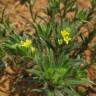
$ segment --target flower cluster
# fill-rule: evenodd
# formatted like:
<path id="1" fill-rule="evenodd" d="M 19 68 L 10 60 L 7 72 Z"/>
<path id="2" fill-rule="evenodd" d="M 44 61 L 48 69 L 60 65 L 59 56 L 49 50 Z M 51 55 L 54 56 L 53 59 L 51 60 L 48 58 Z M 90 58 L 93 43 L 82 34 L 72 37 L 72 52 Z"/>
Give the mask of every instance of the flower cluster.
<path id="1" fill-rule="evenodd" d="M 27 48 L 31 46 L 32 45 L 32 41 L 28 39 L 24 40 L 26 41 L 21 41 L 20 44 L 20 46 Z"/>
<path id="2" fill-rule="evenodd" d="M 63 38 L 58 40 L 59 45 L 63 44 L 63 42 L 67 44 L 70 44 L 68 43 L 72 40 L 70 32 L 70 28 L 65 28 L 64 30 L 60 32 L 60 33 L 62 37 Z"/>
<path id="3" fill-rule="evenodd" d="M 27 48 L 25 49 L 31 48 L 32 53 L 33 53 L 37 50 L 33 47 L 32 46 L 32 41 L 29 39 L 25 39 L 27 40 L 23 40 L 20 42 L 20 46 L 23 48 Z"/>

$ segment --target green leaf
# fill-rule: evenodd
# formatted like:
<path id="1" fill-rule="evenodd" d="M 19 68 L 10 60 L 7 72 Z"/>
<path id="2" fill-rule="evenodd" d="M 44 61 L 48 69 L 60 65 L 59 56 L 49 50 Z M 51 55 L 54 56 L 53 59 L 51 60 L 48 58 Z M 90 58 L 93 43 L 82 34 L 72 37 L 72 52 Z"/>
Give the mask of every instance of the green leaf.
<path id="1" fill-rule="evenodd" d="M 47 96 L 55 96 L 54 93 L 49 90 L 47 92 Z"/>

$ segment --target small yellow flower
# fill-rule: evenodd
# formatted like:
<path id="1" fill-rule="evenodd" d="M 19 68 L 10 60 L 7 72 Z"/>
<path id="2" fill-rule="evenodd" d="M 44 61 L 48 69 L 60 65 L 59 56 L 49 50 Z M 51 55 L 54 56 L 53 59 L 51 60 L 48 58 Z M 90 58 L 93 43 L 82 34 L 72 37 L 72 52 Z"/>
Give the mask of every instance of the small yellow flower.
<path id="1" fill-rule="evenodd" d="M 32 45 L 32 41 L 28 39 L 24 40 L 26 41 L 21 41 L 20 47 L 21 46 L 27 48 L 31 46 Z"/>
<path id="2" fill-rule="evenodd" d="M 68 44 L 71 39 L 72 39 L 69 32 L 69 28 L 67 31 L 67 27 L 65 30 L 61 31 L 61 35 L 65 43 Z"/>

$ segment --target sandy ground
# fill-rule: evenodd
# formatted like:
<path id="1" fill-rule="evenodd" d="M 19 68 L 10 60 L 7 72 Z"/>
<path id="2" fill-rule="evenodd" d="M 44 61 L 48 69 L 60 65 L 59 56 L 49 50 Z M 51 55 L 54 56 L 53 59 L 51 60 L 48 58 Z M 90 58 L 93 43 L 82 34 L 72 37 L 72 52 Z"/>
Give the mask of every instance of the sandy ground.
<path id="1" fill-rule="evenodd" d="M 9 16 L 10 21 L 13 23 L 18 30 L 19 32 L 26 31 L 30 31 L 32 30 L 30 26 L 26 20 L 23 18 L 26 18 L 30 21 L 32 21 L 31 16 L 28 9 L 24 4 L 20 4 L 20 0 L 0 0 L 0 11 L 1 13 L 4 8 L 5 7 L 6 7 L 5 14 L 7 16 Z M 9 67 L 4 70 L 9 71 L 7 72 L 13 75 L 6 74 L 8 75 L 5 75 L 0 78 L 0 96 L 11 96 L 9 95 L 10 91 L 10 88 L 11 80 L 13 80 L 15 72 L 10 68 Z M 35 3 L 33 11 L 35 12 L 39 12 L 38 14 L 44 15 L 42 12 L 42 8 L 44 8 L 47 4 L 47 0 L 37 0 L 36 5 Z M 89 47 L 88 50 L 85 51 L 85 55 L 86 53 L 89 57 L 89 53 L 91 55 L 89 48 L 90 49 L 91 47 L 90 46 L 94 46 L 91 44 L 93 44 L 92 42 L 96 43 L 96 36 L 95 38 L 94 36 L 95 40 L 94 38 L 93 40 L 89 45 Z M 85 7 L 88 6 L 86 7 L 90 7 L 92 6 L 88 3 L 86 6 L 83 4 L 79 2 L 81 5 L 81 6 L 85 6 Z M 92 77 L 96 76 L 94 75 L 92 70 L 91 69 L 89 70 L 90 72 L 89 76 L 91 77 L 90 75 L 91 73 Z M 96 96 L 96 94 L 92 93 L 91 92 L 89 96 Z M 88 57 L 85 56 L 85 58 L 87 58 L 89 60 L 92 58 Z M 31 96 L 36 96 L 34 95 L 28 95 Z M 23 96 L 24 95 L 20 95 L 18 96 Z M 79 1 L 81 0 L 76 0 Z M 15 95 L 17 96 L 19 95 Z"/>
<path id="2" fill-rule="evenodd" d="M 23 30 L 27 31 L 28 30 L 29 32 L 30 28 L 30 27 L 27 21 L 27 20 L 32 21 L 31 16 L 31 15 L 28 9 L 24 4 L 20 4 L 20 0 L 0 0 L 0 10 L 1 12 L 4 8 L 5 7 L 6 7 L 5 14 L 7 16 L 9 16 L 10 21 L 15 25 L 19 32 L 20 31 L 25 31 Z M 41 11 L 43 7 L 44 8 L 46 6 L 47 2 L 47 0 L 36 0 L 36 2 L 33 9 L 33 12 L 36 12 L 34 13 L 38 12 L 38 14 L 42 14 L 43 15 Z M 24 19 L 25 18 L 27 19 Z"/>

